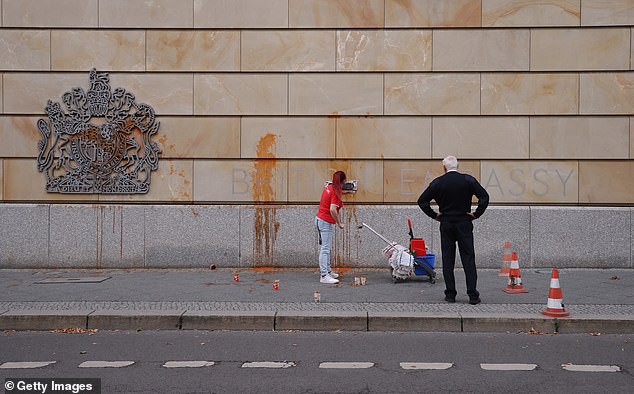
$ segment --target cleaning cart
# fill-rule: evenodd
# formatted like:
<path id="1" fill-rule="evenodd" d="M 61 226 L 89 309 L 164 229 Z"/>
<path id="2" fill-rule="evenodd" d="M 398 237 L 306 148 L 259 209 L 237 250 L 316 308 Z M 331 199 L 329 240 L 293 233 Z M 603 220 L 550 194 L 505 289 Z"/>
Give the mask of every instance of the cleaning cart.
<path id="1" fill-rule="evenodd" d="M 365 223 L 358 228 L 366 228 L 372 232 L 389 245 L 382 250 L 384 255 L 388 258 L 391 273 L 394 283 L 404 281 L 415 275 L 427 275 L 431 284 L 436 283 L 436 274 L 434 270 L 435 259 L 435 255 L 427 253 L 424 239 L 420 238 L 414 238 L 410 219 L 408 217 L 408 222 L 410 238 L 410 246 L 407 248 L 395 242 L 389 240 Z"/>

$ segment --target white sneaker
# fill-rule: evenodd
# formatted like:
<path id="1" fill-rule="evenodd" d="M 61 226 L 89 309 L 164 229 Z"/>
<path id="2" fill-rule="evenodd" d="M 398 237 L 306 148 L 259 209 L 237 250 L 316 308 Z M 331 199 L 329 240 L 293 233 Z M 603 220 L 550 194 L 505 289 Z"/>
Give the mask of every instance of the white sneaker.
<path id="1" fill-rule="evenodd" d="M 321 276 L 320 283 L 331 284 L 335 284 L 339 283 L 339 280 L 334 278 L 330 275 L 327 275 L 322 277 Z"/>
<path id="2" fill-rule="evenodd" d="M 339 276 L 340 275 L 336 273 L 331 271 L 329 274 L 332 278 L 337 279 Z"/>

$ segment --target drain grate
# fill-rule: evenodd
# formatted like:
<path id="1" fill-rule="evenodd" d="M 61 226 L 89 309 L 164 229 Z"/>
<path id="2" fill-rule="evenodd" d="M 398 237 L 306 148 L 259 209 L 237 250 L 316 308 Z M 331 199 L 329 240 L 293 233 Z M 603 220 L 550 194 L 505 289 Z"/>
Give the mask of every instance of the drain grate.
<path id="1" fill-rule="evenodd" d="M 49 278 L 45 279 L 35 282 L 35 284 L 51 284 L 74 283 L 99 283 L 111 278 L 107 276 L 102 276 L 100 277 L 61 277 Z"/>

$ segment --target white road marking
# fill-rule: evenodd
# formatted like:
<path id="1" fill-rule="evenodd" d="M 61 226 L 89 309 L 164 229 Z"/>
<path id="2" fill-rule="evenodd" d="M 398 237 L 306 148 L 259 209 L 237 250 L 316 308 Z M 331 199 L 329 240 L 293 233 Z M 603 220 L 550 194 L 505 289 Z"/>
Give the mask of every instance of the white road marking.
<path id="1" fill-rule="evenodd" d="M 244 362 L 241 367 L 244 368 L 288 368 L 296 366 L 297 365 L 293 362 Z"/>
<path id="2" fill-rule="evenodd" d="M 451 368 L 453 365 L 453 363 L 427 363 L 405 362 L 401 362 L 400 365 L 402 369 L 411 370 L 445 370 Z"/>
<path id="3" fill-rule="evenodd" d="M 324 369 L 364 369 L 373 367 L 375 363 L 369 362 L 323 362 L 319 364 L 319 368 Z"/>
<path id="4" fill-rule="evenodd" d="M 213 366 L 216 363 L 207 361 L 167 361 L 162 367 L 169 368 L 197 368 Z"/>
<path id="5" fill-rule="evenodd" d="M 569 364 L 562 364 L 563 369 L 568 371 L 585 372 L 620 372 L 621 370 L 620 366 L 610 365 L 578 365 L 567 363 Z"/>
<path id="6" fill-rule="evenodd" d="M 45 361 L 41 362 L 6 362 L 0 365 L 0 369 L 29 369 L 40 368 L 56 363 L 56 361 Z"/>
<path id="7" fill-rule="evenodd" d="M 483 370 L 507 371 L 531 371 L 537 368 L 537 364 L 521 364 L 517 363 L 495 364 L 481 364 L 480 365 Z"/>
<path id="8" fill-rule="evenodd" d="M 81 363 L 78 367 L 81 368 L 120 368 L 129 366 L 134 364 L 134 361 L 86 361 Z"/>

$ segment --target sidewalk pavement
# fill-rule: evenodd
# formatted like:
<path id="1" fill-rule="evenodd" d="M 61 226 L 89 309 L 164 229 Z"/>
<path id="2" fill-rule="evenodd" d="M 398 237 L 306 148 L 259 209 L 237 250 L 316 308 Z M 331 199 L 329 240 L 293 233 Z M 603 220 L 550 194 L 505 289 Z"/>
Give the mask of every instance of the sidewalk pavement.
<path id="1" fill-rule="evenodd" d="M 479 305 L 468 305 L 463 270 L 456 268 L 457 302 L 452 304 L 444 302 L 442 271 L 437 269 L 437 283 L 430 283 L 427 276 L 416 276 L 405 282 L 393 283 L 388 267 L 381 269 L 338 269 L 341 281 L 338 285 L 320 284 L 318 269 L 247 268 L 132 270 L 115 269 L 89 270 L 0 270 L 0 330 L 51 330 L 71 328 L 109 330 L 194 329 L 215 330 L 346 330 L 369 331 L 418 331 L 544 333 L 634 333 L 634 269 L 559 269 L 564 306 L 571 316 L 563 318 L 551 318 L 540 313 L 546 308 L 551 276 L 551 269 L 522 269 L 522 283 L 529 293 L 509 294 L 503 292 L 509 278 L 499 276 L 497 270 L 480 269 L 478 285 L 482 301 Z M 354 286 L 354 277 L 367 277 L 366 286 Z M 314 291 L 320 292 L 320 302 L 315 302 Z M 279 280 L 279 291 L 272 288 L 275 280 Z M 234 282 L 234 273 L 239 273 L 239 282 Z"/>

